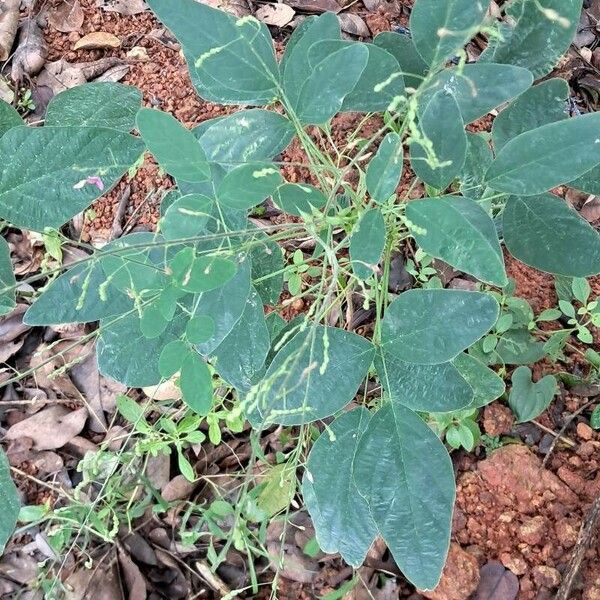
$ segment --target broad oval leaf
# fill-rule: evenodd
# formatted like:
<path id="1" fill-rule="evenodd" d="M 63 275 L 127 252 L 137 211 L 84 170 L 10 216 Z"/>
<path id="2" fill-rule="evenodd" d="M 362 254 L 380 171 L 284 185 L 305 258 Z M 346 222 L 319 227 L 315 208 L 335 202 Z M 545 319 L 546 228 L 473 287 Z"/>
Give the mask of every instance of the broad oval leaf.
<path id="1" fill-rule="evenodd" d="M 381 212 L 379 209 L 370 209 L 363 214 L 353 229 L 350 241 L 350 255 L 352 268 L 356 276 L 360 279 L 364 280 L 371 276 L 375 273 L 383 251 L 385 246 L 386 236 L 386 230 L 385 221 Z"/>
<path id="2" fill-rule="evenodd" d="M 499 26 L 499 36 L 491 42 L 479 60 L 497 63 L 505 63 L 528 68 L 533 73 L 536 79 L 540 78 L 550 72 L 560 57 L 565 53 L 574 37 L 582 8 L 582 0 L 545 0 L 543 4 L 528 0 L 517 0 L 507 6 L 505 19 Z"/>
<path id="3" fill-rule="evenodd" d="M 158 365 L 160 375 L 164 378 L 167 379 L 171 377 L 181 369 L 183 362 L 191 350 L 189 346 L 183 341 L 178 339 L 166 344 L 160 353 Z"/>
<path id="4" fill-rule="evenodd" d="M 425 139 L 424 145 L 414 140 L 410 147 L 410 155 L 411 165 L 416 175 L 426 183 L 439 190 L 445 189 L 460 172 L 464 164 L 467 150 L 467 140 L 463 121 L 459 107 L 453 96 L 443 91 L 439 91 L 431 98 L 420 118 L 419 125 L 421 134 Z"/>
<path id="5" fill-rule="evenodd" d="M 520 195 L 532 195 L 539 194 L 559 185 L 571 181 L 584 174 L 600 162 L 600 113 L 592 113 L 562 121 L 548 124 L 521 134 L 507 143 L 497 155 L 487 171 L 486 181 L 489 186 L 498 191 Z"/>
<path id="6" fill-rule="evenodd" d="M 206 181 L 210 176 L 210 170 L 203 149 L 190 131 L 186 129 L 171 115 L 154 109 L 141 109 L 136 117 L 137 127 L 147 147 L 162 168 L 178 180 L 193 182 L 199 182 Z"/>
<path id="7" fill-rule="evenodd" d="M 2 508 L 0 512 L 0 555 L 4 550 L 5 546 L 13 533 L 15 526 L 16 526 L 21 504 L 17 490 L 11 476 L 10 466 L 4 451 L 0 448 L 0 500 Z"/>
<path id="8" fill-rule="evenodd" d="M 251 163 L 238 166 L 226 174 L 218 188 L 217 193 L 218 202 L 235 209 L 248 209 L 264 201 L 268 196 L 272 195 L 279 185 L 283 184 L 283 179 L 278 168 L 269 163 Z"/>
<path id="9" fill-rule="evenodd" d="M 404 81 L 407 88 L 413 88 L 415 91 L 420 85 L 429 68 L 426 62 L 422 58 L 415 47 L 411 36 L 393 32 L 383 32 L 374 37 L 373 43 L 378 47 L 382 48 L 395 57 L 402 70 Z"/>
<path id="10" fill-rule="evenodd" d="M 232 261 L 216 255 L 197 255 L 193 247 L 187 247 L 177 253 L 169 265 L 172 276 L 173 285 L 187 292 L 200 293 L 216 289 L 223 286 L 234 277 L 237 269 L 236 264 Z"/>
<path id="11" fill-rule="evenodd" d="M 11 312 L 14 308 L 16 304 L 15 296 L 16 290 L 16 281 L 10 256 L 10 247 L 4 238 L 0 236 L 0 315 L 4 315 Z"/>
<path id="12" fill-rule="evenodd" d="M 441 65 L 458 53 L 467 42 L 476 34 L 484 19 L 489 5 L 489 1 L 483 0 L 416 0 L 413 6 L 410 18 L 410 29 L 415 46 L 427 64 L 436 67 Z"/>
<path id="13" fill-rule="evenodd" d="M 150 0 L 148 4 L 165 26 L 169 28 L 181 43 L 188 65 L 192 81 L 198 92 L 205 99 L 226 104 L 239 104 L 262 105 L 270 103 L 277 95 L 277 84 L 279 76 L 272 40 L 267 27 L 256 19 L 248 16 L 237 19 L 229 14 L 193 0 L 180 0 L 176 5 L 170 0 Z"/>
<path id="14" fill-rule="evenodd" d="M 334 52 L 325 58 L 311 70 L 302 86 L 294 108 L 300 122 L 305 125 L 312 124 L 320 125 L 325 123 L 335 115 L 342 107 L 344 100 L 353 90 L 360 78 L 368 62 L 369 52 L 365 45 L 356 43 Z"/>
<path id="15" fill-rule="evenodd" d="M 394 132 L 389 132 L 382 140 L 376 154 L 368 164 L 366 172 L 366 182 L 367 190 L 372 199 L 378 203 L 382 203 L 389 199 L 395 192 L 401 178 L 404 158 L 402 141 L 399 135 Z"/>
<path id="16" fill-rule="evenodd" d="M 322 551 L 329 553 L 339 553 L 348 564 L 356 568 L 361 566 L 372 543 L 377 535 L 377 529 L 370 515 L 367 503 L 359 493 L 352 475 L 352 465 L 359 439 L 364 432 L 370 419 L 370 412 L 362 406 L 342 415 L 333 421 L 314 443 L 309 455 L 302 483 L 302 492 L 306 506 L 314 524 L 317 542 Z"/>
<path id="17" fill-rule="evenodd" d="M 211 339 L 215 332 L 215 324 L 213 319 L 206 315 L 194 315 L 188 322 L 186 326 L 186 337 L 189 342 L 195 344 L 201 344 L 206 342 Z"/>
<path id="18" fill-rule="evenodd" d="M 484 183 L 486 172 L 494 158 L 492 150 L 488 142 L 488 134 L 484 133 L 475 133 L 467 132 L 467 150 L 465 162 L 459 175 L 461 185 L 459 190 L 467 197 L 471 197 L 475 199 L 480 199 L 485 193 L 486 187 Z"/>
<path id="19" fill-rule="evenodd" d="M 283 287 L 284 278 L 283 273 L 285 265 L 282 249 L 276 241 L 272 239 L 269 235 L 257 228 L 252 243 L 250 250 L 250 254 L 252 262 L 252 278 L 253 284 L 262 299 L 263 304 L 270 305 L 274 305 L 278 303 Z"/>
<path id="20" fill-rule="evenodd" d="M 405 362 L 421 364 L 436 364 L 449 361 L 478 340 L 495 324 L 499 311 L 498 303 L 492 296 L 485 293 L 440 289 L 417 289 L 404 292 L 388 306 L 382 324 L 382 347 L 384 352 Z"/>
<path id="21" fill-rule="evenodd" d="M 407 203 L 406 214 L 413 235 L 421 248 L 427 253 L 446 262 L 452 266 L 468 273 L 487 283 L 503 287 L 507 282 L 502 252 L 493 220 L 473 199 L 457 196 L 446 196 L 438 198 L 428 198 Z"/>
<path id="22" fill-rule="evenodd" d="M 37 128 L 17 127 L 8 131 L 0 140 L 0 164 L 6 165 L 0 173 L 0 216 L 15 226 L 42 232 L 46 227 L 59 228 L 75 215 L 88 207 L 93 201 L 113 187 L 125 172 L 133 165 L 143 152 L 143 142 L 129 134 L 112 129 L 87 127 L 45 127 Z"/>
<path id="23" fill-rule="evenodd" d="M 53 97 L 48 105 L 44 126 L 103 127 L 117 129 L 129 133 L 135 126 L 136 116 L 141 107 L 142 97 L 141 91 L 137 87 L 110 82 L 93 82 L 67 89 Z"/>
<path id="24" fill-rule="evenodd" d="M 177 240 L 197 237 L 206 230 L 214 208 L 214 200 L 200 194 L 189 194 L 177 198 L 166 210 L 160 222 L 160 232 L 166 240 Z"/>
<path id="25" fill-rule="evenodd" d="M 507 106 L 494 120 L 492 130 L 492 139 L 496 152 L 500 151 L 511 139 L 525 132 L 549 123 L 555 122 L 568 118 L 565 109 L 566 103 L 569 93 L 568 83 L 562 79 L 549 79 L 525 91 Z"/>
<path id="26" fill-rule="evenodd" d="M 253 388 L 251 395 L 256 406 L 250 416 L 253 422 L 274 423 L 285 425 L 300 425 L 330 416 L 342 408 L 353 399 L 372 362 L 375 349 L 369 341 L 357 335 L 337 328 L 311 326 L 297 334 L 280 349 L 269 366 L 263 380 Z M 345 373 L 343 378 L 336 377 L 336 373 Z"/>
<path id="27" fill-rule="evenodd" d="M 383 387 L 389 395 L 392 402 L 397 402 L 413 410 L 419 411 L 443 413 L 459 410 L 469 405 L 474 400 L 474 393 L 472 388 L 452 362 L 447 362 L 434 365 L 411 364 L 397 358 L 391 353 L 386 351 L 384 346 L 383 351 L 375 358 L 375 365 Z"/>
<path id="28" fill-rule="evenodd" d="M 309 184 L 305 184 L 285 183 L 277 188 L 273 196 L 274 203 L 286 213 L 300 216 L 304 213 L 311 214 L 314 208 L 317 209 L 322 208 L 327 203 L 327 199 L 323 193 L 317 188 Z"/>
<path id="29" fill-rule="evenodd" d="M 600 164 L 589 171 L 588 171 L 576 179 L 568 183 L 568 186 L 594 195 L 600 195 Z"/>
<path id="30" fill-rule="evenodd" d="M 400 404 L 387 404 L 373 415 L 364 433 L 359 440 L 353 466 L 353 475 L 356 486 L 368 505 L 371 516 L 400 569 L 407 579 L 419 589 L 433 589 L 439 581 L 449 547 L 452 513 L 455 496 L 454 474 L 451 460 L 443 444 L 431 429 L 414 412 Z"/>
<path id="31" fill-rule="evenodd" d="M 461 353 L 451 362 L 460 374 L 467 382 L 473 390 L 474 396 L 472 402 L 465 408 L 470 409 L 479 408 L 485 406 L 501 396 L 505 390 L 505 385 L 503 379 L 476 358 L 466 353 Z"/>
<path id="32" fill-rule="evenodd" d="M 317 17 L 308 17 L 295 29 L 286 46 L 281 65 L 282 80 L 286 99 L 293 107 L 297 105 L 304 84 L 312 72 L 313 68 L 309 61 L 309 50 L 312 45 L 323 40 L 339 40 L 341 36 L 340 24 L 335 14 L 327 12 Z"/>
<path id="33" fill-rule="evenodd" d="M 533 82 L 533 75 L 526 69 L 509 65 L 475 63 L 443 70 L 433 78 L 431 82 L 423 92 L 421 98 L 421 104 L 426 105 L 430 97 L 440 90 L 445 90 L 453 95 L 459 106 L 465 124 L 470 123 L 483 116 L 503 103 L 517 96 L 529 88 Z"/>
<path id="34" fill-rule="evenodd" d="M 513 196 L 508 199 L 503 216 L 503 227 L 505 243 L 511 254 L 524 263 L 546 272 L 573 277 L 586 277 L 600 273 L 600 234 L 561 199 L 551 194 L 546 194 L 539 196 L 521 197 Z"/>
<path id="35" fill-rule="evenodd" d="M 210 359 L 220 377 L 239 391 L 246 392 L 251 388 L 255 378 L 260 372 L 263 367 L 270 348 L 270 338 L 265 319 L 262 301 L 256 290 L 252 288 L 241 316 L 230 332 L 216 349 L 210 354 Z"/>
<path id="36" fill-rule="evenodd" d="M 13 106 L 2 100 L 0 100 L 0 138 L 10 129 L 16 127 L 25 125 L 25 123 L 17 111 Z"/>
<path id="37" fill-rule="evenodd" d="M 270 160 L 284 150 L 292 140 L 295 130 L 289 119 L 275 112 L 261 109 L 240 110 L 231 115 L 206 121 L 192 131 L 205 153 L 208 160 L 213 161 L 226 165 L 236 166 L 241 163 Z"/>
<path id="38" fill-rule="evenodd" d="M 213 393 L 212 377 L 209 368 L 200 355 L 194 352 L 190 352 L 183 361 L 180 372 L 179 383 L 182 394 L 183 401 L 196 413 L 202 415 L 207 415 L 212 407 Z"/>
<path id="39" fill-rule="evenodd" d="M 508 404 L 517 417 L 517 422 L 522 423 L 536 418 L 549 406 L 554 396 L 558 390 L 556 379 L 553 375 L 547 375 L 535 383 L 532 380 L 532 373 L 530 368 L 525 366 L 520 366 L 513 373 L 511 378 L 512 386 L 509 396 Z"/>
<path id="40" fill-rule="evenodd" d="M 358 81 L 352 91 L 345 97 L 341 108 L 341 112 L 365 112 L 384 111 L 398 98 L 404 94 L 404 81 L 400 65 L 394 56 L 382 48 L 371 44 L 363 44 L 368 50 L 368 61 Z M 337 50 L 347 47 L 351 47 L 354 43 L 343 40 L 324 40 L 311 46 L 309 52 L 309 61 L 314 68 L 328 56 Z"/>

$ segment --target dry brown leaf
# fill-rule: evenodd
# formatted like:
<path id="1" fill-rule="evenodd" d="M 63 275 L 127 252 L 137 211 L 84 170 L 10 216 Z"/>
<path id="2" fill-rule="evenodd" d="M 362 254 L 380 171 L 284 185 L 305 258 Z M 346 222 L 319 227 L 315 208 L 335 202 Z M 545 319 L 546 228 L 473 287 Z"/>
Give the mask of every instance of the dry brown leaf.
<path id="1" fill-rule="evenodd" d="M 61 59 L 58 61 L 47 63 L 37 79 L 36 84 L 37 88 L 46 87 L 51 91 L 51 97 L 61 92 L 76 86 L 86 83 L 86 78 L 82 69 L 80 66 L 71 64 Z"/>
<path id="2" fill-rule="evenodd" d="M 115 12 L 123 16 L 131 16 L 139 14 L 148 10 L 148 7 L 144 0 L 96 0 L 95 6 L 98 7 L 107 12 Z"/>
<path id="3" fill-rule="evenodd" d="M 23 24 L 20 29 L 18 45 L 13 57 L 11 71 L 11 76 L 14 81 L 21 81 L 24 75 L 32 76 L 40 72 L 45 63 L 48 52 L 47 46 L 41 29 L 34 18 L 28 18 Z"/>
<path id="4" fill-rule="evenodd" d="M 367 38 L 371 36 L 370 31 L 363 19 L 357 15 L 349 13 L 344 13 L 338 15 L 342 31 L 358 37 Z"/>
<path id="5" fill-rule="evenodd" d="M 14 92 L 4 78 L 0 77 L 0 99 L 9 104 L 13 103 L 15 95 Z"/>
<path id="6" fill-rule="evenodd" d="M 286 26 L 295 17 L 295 10 L 286 4 L 278 3 L 273 4 L 266 4 L 264 5 L 256 11 L 256 17 L 267 25 L 275 26 L 280 28 Z"/>
<path id="7" fill-rule="evenodd" d="M 6 61 L 10 55 L 13 44 L 17 33 L 19 18 L 20 0 L 0 0 L 0 62 Z"/>
<path id="8" fill-rule="evenodd" d="M 37 386 L 42 389 L 53 393 L 57 396 L 69 398 L 80 398 L 81 394 L 66 372 L 76 361 L 85 360 L 86 356 L 83 348 L 79 345 L 72 349 L 74 340 L 62 340 L 50 346 L 42 343 L 37 350 L 31 357 L 29 365 L 34 371 L 34 376 Z"/>
<path id="9" fill-rule="evenodd" d="M 5 362 L 20 349 L 23 343 L 22 335 L 31 328 L 23 323 L 23 315 L 27 308 L 25 305 L 19 304 L 15 308 L 11 313 L 0 318 L 0 363 Z"/>
<path id="10" fill-rule="evenodd" d="M 592 196 L 587 199 L 582 207 L 580 212 L 581 216 L 587 220 L 588 222 L 592 223 L 600 219 L 600 196 Z"/>
<path id="11" fill-rule="evenodd" d="M 187 499 L 192 493 L 195 487 L 195 485 L 187 480 L 183 475 L 177 475 L 163 487 L 161 495 L 165 501 L 170 502 L 177 500 Z"/>
<path id="12" fill-rule="evenodd" d="M 80 50 L 103 49 L 119 48 L 121 45 L 121 40 L 113 34 L 102 31 L 93 32 L 86 35 L 81 38 L 74 44 L 73 49 L 74 51 Z"/>
<path id="13" fill-rule="evenodd" d="M 51 26 L 60 32 L 67 33 L 79 31 L 84 21 L 84 13 L 80 5 L 79 0 L 63 0 L 63 2 L 52 10 L 50 12 L 48 16 L 48 21 Z"/>
<path id="14" fill-rule="evenodd" d="M 172 399 L 176 400 L 182 397 L 181 391 L 175 384 L 174 380 L 172 379 L 157 385 L 142 388 L 145 395 L 151 399 L 160 401 Z"/>
<path id="15" fill-rule="evenodd" d="M 71 411 L 61 405 L 53 405 L 11 426 L 8 430 L 5 437 L 9 440 L 15 440 L 25 436 L 33 439 L 35 450 L 54 450 L 65 445 L 83 430 L 88 414 L 86 409 L 82 408 Z"/>
<path id="16" fill-rule="evenodd" d="M 130 66 L 126 64 L 120 64 L 112 67 L 108 69 L 98 77 L 93 80 L 96 82 L 119 82 L 126 76 L 130 69 Z"/>
<path id="17" fill-rule="evenodd" d="M 302 11 L 312 13 L 322 13 L 330 11 L 331 12 L 337 13 L 343 9 L 335 0 L 288 0 L 287 3 L 293 8 Z"/>
<path id="18" fill-rule="evenodd" d="M 214 8 L 218 8 L 239 18 L 253 14 L 249 6 L 247 0 L 200 0 L 205 4 Z"/>
<path id="19" fill-rule="evenodd" d="M 145 580 L 139 568 L 124 551 L 118 549 L 118 555 L 119 563 L 123 577 L 128 593 L 128 600 L 145 600 L 147 597 Z"/>

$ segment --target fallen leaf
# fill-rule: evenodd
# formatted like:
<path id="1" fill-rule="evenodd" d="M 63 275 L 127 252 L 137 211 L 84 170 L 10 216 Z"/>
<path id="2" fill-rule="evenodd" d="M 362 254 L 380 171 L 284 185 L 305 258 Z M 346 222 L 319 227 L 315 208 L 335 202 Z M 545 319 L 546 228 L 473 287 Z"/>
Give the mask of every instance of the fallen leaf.
<path id="1" fill-rule="evenodd" d="M 334 0 L 290 0 L 286 3 L 293 8 L 302 11 L 312 13 L 317 13 L 332 12 L 337 13 L 341 11 L 342 7 Z"/>
<path id="2" fill-rule="evenodd" d="M 84 13 L 80 5 L 79 0 L 63 0 L 63 2 L 52 10 L 50 12 L 48 16 L 48 21 L 51 26 L 60 32 L 67 33 L 79 31 L 84 21 Z"/>
<path id="3" fill-rule="evenodd" d="M 13 440 L 23 437 L 28 437 L 32 439 L 36 450 L 53 450 L 62 447 L 75 437 L 82 431 L 88 416 L 86 408 L 82 408 L 71 411 L 61 405 L 53 405 L 11 426 L 6 433 L 6 439 Z"/>
<path id="4" fill-rule="evenodd" d="M 256 17 L 268 25 L 279 27 L 283 27 L 289 23 L 295 15 L 295 10 L 286 4 L 278 3 L 273 4 L 266 4 L 256 11 Z"/>
<path id="5" fill-rule="evenodd" d="M 121 45 L 121 40 L 113 34 L 106 32 L 101 31 L 90 33 L 84 36 L 75 43 L 73 47 L 75 51 L 79 50 L 102 49 L 119 48 Z"/>
<path id="6" fill-rule="evenodd" d="M 231 14 L 239 18 L 253 14 L 249 6 L 247 0 L 200 0 L 205 4 L 214 8 L 218 8 Z"/>
<path id="7" fill-rule="evenodd" d="M 21 26 L 19 36 L 18 46 L 14 53 L 12 62 L 11 73 L 13 81 L 21 81 L 24 75 L 32 76 L 40 72 L 45 63 L 48 52 L 47 46 L 41 29 L 34 18 L 28 18 Z"/>
<path id="8" fill-rule="evenodd" d="M 38 77 L 36 81 L 36 87 L 47 87 L 51 92 L 52 96 L 71 88 L 86 83 L 86 78 L 81 67 L 77 65 L 71 64 L 61 59 L 58 61 L 47 63 Z"/>
<path id="9" fill-rule="evenodd" d="M 174 380 L 172 379 L 154 386 L 149 386 L 142 389 L 145 395 L 151 399 L 160 401 L 172 399 L 175 400 L 181 399 L 182 396 L 181 391 L 175 384 Z"/>
<path id="10" fill-rule="evenodd" d="M 370 37 L 371 33 L 363 19 L 357 15 L 349 13 L 344 13 L 338 15 L 342 31 L 350 34 L 354 36 L 366 38 Z"/>
<path id="11" fill-rule="evenodd" d="M 142 46 L 135 46 L 129 50 L 126 55 L 129 59 L 144 61 L 148 61 L 149 57 L 146 48 Z"/>
<path id="12" fill-rule="evenodd" d="M 591 223 L 596 221 L 600 219 L 600 196 L 590 196 L 586 201 L 580 211 L 581 216 Z"/>
<path id="13" fill-rule="evenodd" d="M 4 363 L 20 349 L 25 340 L 21 336 L 31 328 L 23 323 L 23 315 L 27 307 L 24 305 L 17 305 L 11 313 L 0 318 L 0 363 Z"/>
<path id="14" fill-rule="evenodd" d="M 164 486 L 161 495 L 165 501 L 170 502 L 177 500 L 187 499 L 192 493 L 195 487 L 195 484 L 191 483 L 182 475 L 177 475 Z"/>
<path id="15" fill-rule="evenodd" d="M 130 69 L 129 65 L 125 64 L 121 64 L 112 67 L 107 70 L 101 75 L 94 79 L 95 82 L 111 82 L 115 83 L 120 81 L 126 76 Z"/>
<path id="16" fill-rule="evenodd" d="M 128 600 L 145 600 L 147 596 L 145 580 L 139 568 L 124 551 L 118 550 L 118 558 L 121 571 L 128 593 Z"/>
<path id="17" fill-rule="evenodd" d="M 107 12 L 115 12 L 123 16 L 131 16 L 139 14 L 148 10 L 148 6 L 144 0 L 96 0 L 95 6 L 98 7 Z"/>
<path id="18" fill-rule="evenodd" d="M 4 78 L 0 77 L 0 99 L 9 104 L 12 104 L 15 96 L 13 91 Z"/>
<path id="19" fill-rule="evenodd" d="M 480 569 L 480 582 L 472 600 L 513 600 L 517 597 L 519 590 L 519 582 L 517 577 L 500 563 L 495 561 L 489 562 Z"/>
<path id="20" fill-rule="evenodd" d="M 19 12 L 21 0 L 0 0 L 0 62 L 6 61 L 10 55 L 17 32 L 20 12 Z"/>

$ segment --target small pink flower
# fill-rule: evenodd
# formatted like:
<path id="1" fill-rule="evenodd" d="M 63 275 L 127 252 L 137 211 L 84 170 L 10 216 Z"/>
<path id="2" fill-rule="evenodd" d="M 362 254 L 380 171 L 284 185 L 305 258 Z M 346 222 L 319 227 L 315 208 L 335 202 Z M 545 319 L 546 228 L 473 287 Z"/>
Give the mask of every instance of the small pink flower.
<path id="1" fill-rule="evenodd" d="M 104 191 L 104 184 L 101 178 L 97 176 L 88 176 L 87 178 L 80 181 L 73 186 L 74 189 L 82 189 L 86 185 L 95 185 L 100 191 Z"/>

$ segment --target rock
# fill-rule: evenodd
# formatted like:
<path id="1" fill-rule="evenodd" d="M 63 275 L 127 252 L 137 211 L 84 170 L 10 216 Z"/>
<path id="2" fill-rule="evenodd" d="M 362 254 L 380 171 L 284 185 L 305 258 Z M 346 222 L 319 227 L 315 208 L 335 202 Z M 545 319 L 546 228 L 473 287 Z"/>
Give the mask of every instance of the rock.
<path id="1" fill-rule="evenodd" d="M 502 447 L 496 451 L 488 458 L 478 464 L 478 472 L 490 487 L 495 490 L 508 492 L 516 501 L 517 506 L 511 507 L 525 514 L 530 514 L 535 508 L 532 503 L 535 498 L 549 492 L 564 505 L 574 507 L 578 505 L 580 499 L 560 479 L 542 466 L 541 462 L 527 447 L 515 444 Z"/>
<path id="2" fill-rule="evenodd" d="M 528 564 L 522 557 L 517 555 L 513 555 L 509 553 L 501 553 L 500 556 L 500 560 L 504 566 L 516 575 L 523 575 L 527 572 L 528 568 Z"/>
<path id="3" fill-rule="evenodd" d="M 578 538 L 579 532 L 579 527 L 577 526 L 569 520 L 565 519 L 561 519 L 555 523 L 555 529 L 558 540 L 563 548 L 570 548 L 574 546 Z"/>
<path id="4" fill-rule="evenodd" d="M 514 421 L 514 416 L 511 410 L 507 407 L 497 402 L 495 402 L 485 407 L 483 418 L 483 427 L 486 433 L 491 436 L 494 437 L 509 433 L 511 431 Z"/>
<path id="5" fill-rule="evenodd" d="M 588 424 L 581 422 L 577 424 L 576 431 L 579 438 L 585 441 L 590 441 L 593 437 L 593 430 Z"/>
<path id="6" fill-rule="evenodd" d="M 539 545 L 542 541 L 546 532 L 546 519 L 542 516 L 536 516 L 527 520 L 519 527 L 518 534 L 519 539 L 532 546 Z"/>
<path id="7" fill-rule="evenodd" d="M 551 588 L 558 588 L 561 581 L 561 575 L 557 569 L 544 565 L 534 567 L 532 571 L 532 577 L 536 584 L 542 587 Z"/>
<path id="8" fill-rule="evenodd" d="M 448 558 L 442 574 L 440 582 L 434 590 L 430 591 L 419 591 L 424 597 L 430 600 L 467 600 L 478 587 L 480 578 L 478 561 L 473 555 L 465 551 L 457 543 L 452 543 L 450 547 Z"/>

